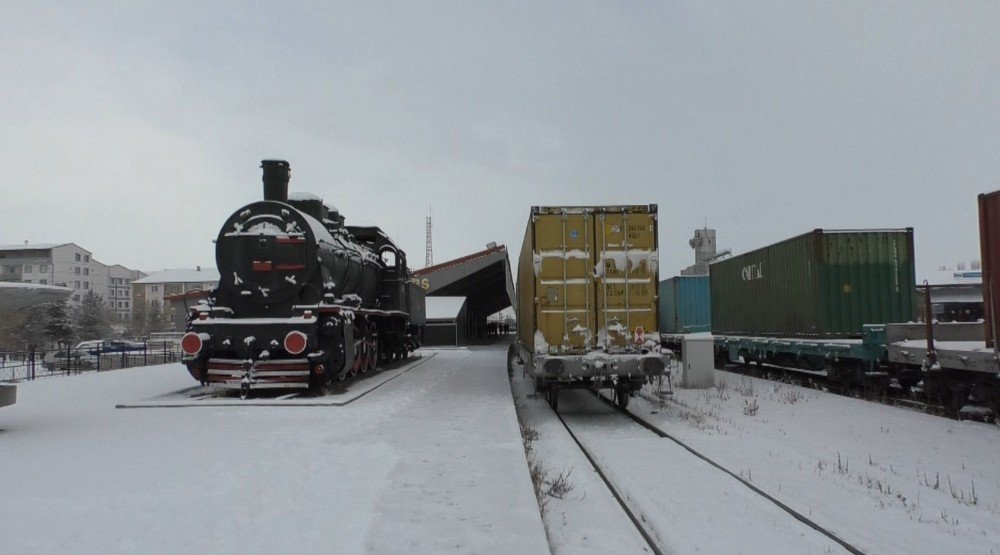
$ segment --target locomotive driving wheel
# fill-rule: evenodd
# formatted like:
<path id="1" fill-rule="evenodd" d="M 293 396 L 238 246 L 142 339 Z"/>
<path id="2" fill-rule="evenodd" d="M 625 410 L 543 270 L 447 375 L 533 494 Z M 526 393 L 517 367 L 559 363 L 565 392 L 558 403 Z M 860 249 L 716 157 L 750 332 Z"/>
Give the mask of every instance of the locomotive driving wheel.
<path id="1" fill-rule="evenodd" d="M 380 354 L 379 351 L 379 339 L 378 330 L 376 324 L 373 322 L 369 324 L 366 342 L 368 349 L 368 353 L 366 371 L 373 371 L 377 368 Z"/>
<path id="2" fill-rule="evenodd" d="M 354 358 L 349 374 L 353 376 L 359 373 L 364 363 L 365 349 L 365 343 L 362 339 L 354 342 Z"/>

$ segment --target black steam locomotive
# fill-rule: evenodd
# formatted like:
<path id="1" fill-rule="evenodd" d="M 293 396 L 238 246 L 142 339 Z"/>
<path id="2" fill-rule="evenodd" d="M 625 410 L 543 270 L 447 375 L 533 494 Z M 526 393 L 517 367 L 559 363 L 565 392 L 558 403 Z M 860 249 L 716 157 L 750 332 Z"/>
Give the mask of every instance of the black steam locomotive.
<path id="1" fill-rule="evenodd" d="M 267 160 L 262 161 L 264 200 L 240 208 L 227 219 L 216 240 L 216 258 L 221 281 L 208 300 L 191 310 L 187 333 L 182 340 L 183 361 L 193 377 L 202 383 L 240 390 L 244 397 L 253 389 L 304 388 L 319 391 L 332 380 L 375 369 L 381 361 L 405 358 L 418 346 L 412 328 L 423 315 L 423 293 L 411 283 L 405 255 L 379 227 L 346 226 L 344 217 L 317 197 L 307 194 L 288 195 L 290 167 L 287 161 Z"/>

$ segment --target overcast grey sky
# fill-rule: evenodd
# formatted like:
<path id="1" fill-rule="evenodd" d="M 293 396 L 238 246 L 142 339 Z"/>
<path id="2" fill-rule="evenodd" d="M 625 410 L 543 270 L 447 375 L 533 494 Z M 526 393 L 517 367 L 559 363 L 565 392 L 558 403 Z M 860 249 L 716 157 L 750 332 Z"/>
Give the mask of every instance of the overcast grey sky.
<path id="1" fill-rule="evenodd" d="M 432 2 L 275 4 L 179 2 L 6 2 L 0 24 L 0 183 L 3 206 L 0 243 L 71 241 L 93 251 L 99 260 L 145 270 L 215 264 L 212 241 L 227 214 L 261 196 L 259 159 L 279 156 L 292 162 L 292 190 L 313 191 L 341 209 L 351 223 L 380 225 L 400 242 L 415 268 L 424 261 L 424 217 L 433 205 L 435 262 L 461 256 L 495 241 L 507 244 L 516 259 L 530 205 L 657 203 L 660 209 L 661 275 L 672 276 L 694 259 L 686 240 L 705 222 L 718 229 L 719 245 L 741 253 L 815 228 L 915 227 L 918 270 L 979 258 L 976 194 L 1000 188 L 1000 2 L 805 2 L 602 2 Z"/>

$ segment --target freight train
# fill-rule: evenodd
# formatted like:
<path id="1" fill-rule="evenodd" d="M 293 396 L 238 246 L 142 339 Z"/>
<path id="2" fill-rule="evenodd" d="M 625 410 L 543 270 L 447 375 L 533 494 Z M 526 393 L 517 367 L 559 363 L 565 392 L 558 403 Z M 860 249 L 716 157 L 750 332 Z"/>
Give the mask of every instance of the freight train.
<path id="1" fill-rule="evenodd" d="M 420 324 L 424 294 L 411 283 L 405 253 L 378 227 L 347 226 L 343 215 L 311 194 L 288 195 L 290 165 L 284 160 L 266 160 L 262 161 L 264 199 L 239 208 L 224 222 L 215 242 L 220 281 L 206 302 L 192 308 L 187 331 L 181 341 L 183 361 L 192 376 L 203 384 L 238 390 L 244 398 L 253 389 L 309 389 L 317 393 L 333 380 L 375 369 L 382 360 L 404 359 L 418 346 L 414 326 Z"/>
<path id="2" fill-rule="evenodd" d="M 696 278 L 672 278 L 661 283 L 660 296 L 664 347 L 678 348 L 680 335 L 709 328 L 715 337 L 716 365 L 738 364 L 792 371 L 812 377 L 829 386 L 845 390 L 867 389 L 871 393 L 886 392 L 890 386 L 903 391 L 920 390 L 925 398 L 957 412 L 969 403 L 988 408 L 1000 416 L 1000 367 L 992 336 L 992 274 L 983 271 L 987 319 L 977 323 L 938 323 L 917 312 L 912 229 L 838 231 L 818 230 L 710 265 L 710 275 Z M 1000 266 L 1000 253 L 993 253 L 1000 237 L 1000 192 L 980 197 L 983 260 Z"/>
<path id="3" fill-rule="evenodd" d="M 545 394 L 552 408 L 557 410 L 560 390 L 572 388 L 612 388 L 617 404 L 624 408 L 633 394 L 642 386 L 666 375 L 670 356 L 660 350 L 656 298 L 658 259 L 656 205 L 532 208 L 520 254 L 517 273 L 518 337 L 512 349 L 534 379 L 536 390 Z"/>

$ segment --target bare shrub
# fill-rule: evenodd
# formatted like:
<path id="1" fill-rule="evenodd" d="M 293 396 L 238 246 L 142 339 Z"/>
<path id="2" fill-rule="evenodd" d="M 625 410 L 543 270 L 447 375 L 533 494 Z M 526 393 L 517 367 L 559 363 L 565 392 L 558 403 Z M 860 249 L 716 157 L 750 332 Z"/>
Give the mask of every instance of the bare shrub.
<path id="1" fill-rule="evenodd" d="M 840 454 L 838 451 L 838 456 L 836 470 L 841 474 L 849 474 L 849 459 L 842 459 Z"/>
<path id="2" fill-rule="evenodd" d="M 543 489 L 546 482 L 547 473 L 541 463 L 533 456 L 529 456 L 529 469 L 535 495 L 540 508 L 543 513 L 546 509 L 548 500 Z"/>
<path id="3" fill-rule="evenodd" d="M 728 382 L 724 379 L 718 379 L 715 384 L 715 388 L 717 393 L 720 398 L 722 398 L 724 394 L 728 387 Z"/>
<path id="4" fill-rule="evenodd" d="M 966 498 L 966 492 L 960 489 L 955 488 L 949 475 L 947 479 L 951 495 L 957 501 L 963 504 L 970 505 L 976 505 L 978 502 L 978 497 L 975 490 L 974 480 L 972 481 L 971 492 Z"/>
<path id="5" fill-rule="evenodd" d="M 744 402 L 743 413 L 747 416 L 752 416 L 756 415 L 759 409 L 759 406 L 756 399 L 753 399 L 751 404 L 750 400 L 745 400 Z"/>
<path id="6" fill-rule="evenodd" d="M 521 433 L 522 439 L 525 444 L 527 449 L 530 450 L 530 446 L 528 444 L 536 440 L 540 437 L 539 433 L 528 425 L 523 423 L 522 424 L 521 429 Z"/>
<path id="7" fill-rule="evenodd" d="M 788 404 L 795 404 L 799 400 L 803 398 L 803 394 L 799 391 L 794 389 L 789 389 L 785 391 L 784 397 L 784 401 Z"/>
<path id="8" fill-rule="evenodd" d="M 940 488 L 940 480 L 939 473 L 935 473 L 935 481 L 932 486 L 927 477 L 926 472 L 923 472 L 923 485 L 932 489 L 937 490 Z"/>
<path id="9" fill-rule="evenodd" d="M 574 489 L 575 485 L 569 479 L 573 469 L 571 468 L 567 471 L 563 471 L 554 478 L 552 480 L 546 481 L 547 489 L 545 492 L 547 495 L 558 499 L 562 499 Z"/>

